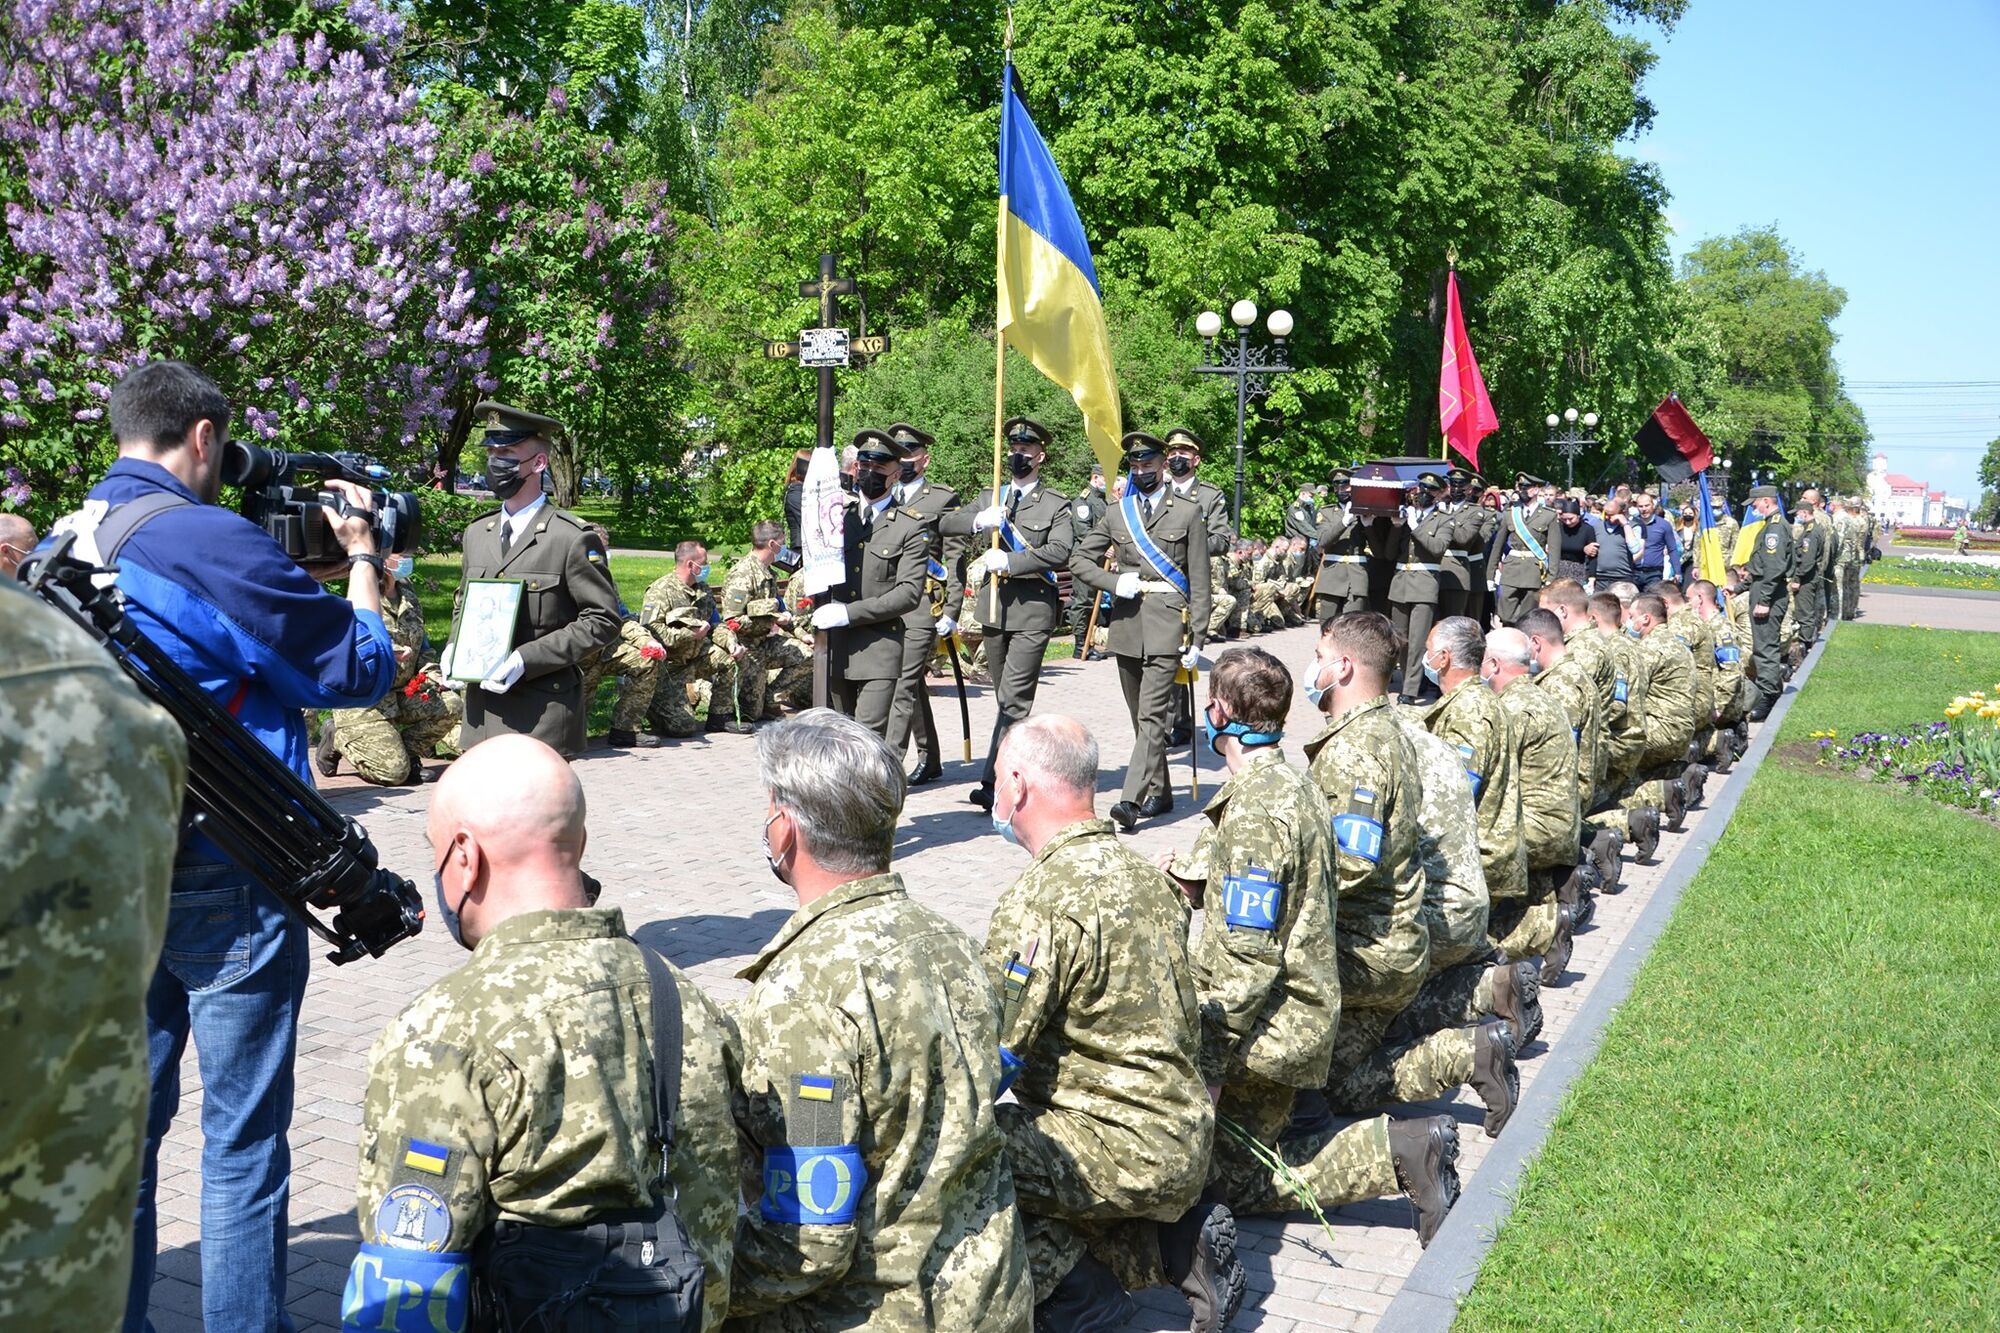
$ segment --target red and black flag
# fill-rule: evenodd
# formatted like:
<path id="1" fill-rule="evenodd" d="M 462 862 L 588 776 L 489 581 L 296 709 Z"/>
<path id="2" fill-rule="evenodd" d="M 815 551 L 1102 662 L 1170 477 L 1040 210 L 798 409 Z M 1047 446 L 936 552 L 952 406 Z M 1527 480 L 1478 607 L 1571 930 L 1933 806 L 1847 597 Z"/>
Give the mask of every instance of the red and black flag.
<path id="1" fill-rule="evenodd" d="M 1713 457 L 1709 440 L 1692 419 L 1676 395 L 1671 393 L 1656 409 L 1634 437 L 1646 459 L 1654 465 L 1662 479 L 1670 484 L 1686 481 L 1710 467 Z"/>

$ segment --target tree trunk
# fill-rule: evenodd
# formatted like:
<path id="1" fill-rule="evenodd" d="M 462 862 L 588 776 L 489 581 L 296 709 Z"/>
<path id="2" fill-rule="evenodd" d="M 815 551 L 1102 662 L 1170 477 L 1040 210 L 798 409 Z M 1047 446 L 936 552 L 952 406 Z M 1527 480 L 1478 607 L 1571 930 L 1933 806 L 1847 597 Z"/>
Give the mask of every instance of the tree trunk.
<path id="1" fill-rule="evenodd" d="M 1412 372 L 1410 401 L 1407 409 L 1404 430 L 1404 455 L 1412 457 L 1431 457 L 1439 447 L 1431 439 L 1440 434 L 1437 413 L 1437 361 L 1430 355 L 1421 356 Z M 1441 348 L 1446 295 L 1447 268 L 1439 267 L 1432 272 L 1424 325 L 1430 332 L 1429 347 Z"/>
<path id="2" fill-rule="evenodd" d="M 448 428 L 438 447 L 435 461 L 431 469 L 433 483 L 447 492 L 456 492 L 456 477 L 465 444 L 473 423 L 473 407 L 478 397 L 474 390 L 471 396 L 462 398 L 455 408 Z"/>

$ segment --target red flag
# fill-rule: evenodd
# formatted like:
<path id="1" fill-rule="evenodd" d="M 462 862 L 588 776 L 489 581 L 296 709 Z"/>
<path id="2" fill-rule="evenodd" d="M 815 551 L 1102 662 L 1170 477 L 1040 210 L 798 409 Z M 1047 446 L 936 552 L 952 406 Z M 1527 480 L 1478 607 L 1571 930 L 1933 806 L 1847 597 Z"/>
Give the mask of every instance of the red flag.
<path id="1" fill-rule="evenodd" d="M 1670 394 L 1634 436 L 1646 458 L 1653 463 L 1664 480 L 1670 483 L 1684 481 L 1710 467 L 1713 460 L 1711 444 L 1674 393 Z"/>
<path id="2" fill-rule="evenodd" d="M 1439 392 L 1439 410 L 1443 433 L 1448 444 L 1466 458 L 1474 470 L 1478 468 L 1477 448 L 1480 440 L 1497 429 L 1498 422 L 1465 329 L 1454 269 L 1448 273 L 1447 302 Z"/>

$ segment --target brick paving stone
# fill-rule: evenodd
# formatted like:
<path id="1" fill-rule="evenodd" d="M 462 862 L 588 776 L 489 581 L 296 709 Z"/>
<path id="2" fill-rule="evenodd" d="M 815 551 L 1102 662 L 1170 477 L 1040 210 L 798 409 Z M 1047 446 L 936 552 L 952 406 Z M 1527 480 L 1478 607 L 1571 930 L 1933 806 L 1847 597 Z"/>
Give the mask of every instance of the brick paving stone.
<path id="1" fill-rule="evenodd" d="M 632 752 L 592 751 L 575 764 L 589 803 L 590 844 L 584 865 L 605 883 L 604 902 L 623 908 L 630 929 L 681 965 L 718 1001 L 733 1001 L 748 989 L 735 974 L 790 914 L 795 900 L 769 874 L 757 849 L 765 807 L 755 779 L 754 738 L 719 734 Z M 410 998 L 462 961 L 463 953 L 436 927 L 384 956 L 338 968 L 317 962 L 302 1010 L 292 1205 L 291 1304 L 305 1333 L 334 1330 L 344 1269 L 358 1244 L 351 1178 L 369 1046 L 375 1034 Z M 1329 1214 L 1338 1266 L 1328 1261 L 1326 1233 L 1308 1214 L 1240 1220 L 1251 1289 L 1237 1326 L 1272 1333 L 1372 1328 L 1420 1253 L 1406 1202 L 1399 1198 L 1349 1205 Z M 970 686 L 974 762 L 962 762 L 949 682 L 933 682 L 936 715 L 945 729 L 946 778 L 911 793 L 894 860 L 914 895 L 980 939 L 998 892 L 1027 865 L 1027 854 L 994 836 L 986 814 L 966 802 L 994 715 L 989 691 Z M 162 1151 L 161 1260 L 152 1309 L 161 1333 L 190 1326 L 184 1312 L 198 1312 L 199 1078 L 193 1050 L 185 1060 L 182 1110 Z M 1562 987 L 1544 990 L 1545 1032 L 1521 1062 L 1524 1089 L 1537 1078 L 1537 1055 L 1559 1040 L 1662 878 L 1663 867 L 1628 863 L 1621 894 L 1601 896 L 1593 927 L 1579 935 Z M 1050 664 L 1039 698 L 1041 710 L 1071 713 L 1091 728 L 1101 747 L 1100 812 L 1115 800 L 1132 742 L 1112 662 Z M 423 819 L 432 787 L 371 789 L 346 776 L 323 785 L 331 803 L 366 826 L 383 861 L 430 891 Z M 1181 751 L 1172 766 L 1178 802 L 1171 815 L 1147 823 L 1129 841 L 1143 855 L 1187 846 L 1198 828 L 1199 804 L 1187 797 L 1188 753 Z M 1487 1150 L 1478 1103 L 1468 1090 L 1452 1101 L 1396 1110 L 1396 1114 L 1450 1113 L 1461 1122 L 1461 1179 L 1473 1191 Z M 1185 1327 L 1185 1307 L 1176 1292 L 1141 1292 L 1132 1331 Z M 1300 627 L 1256 640 L 1291 665 L 1310 655 L 1314 631 Z M 1302 698 L 1295 698 L 1285 748 L 1296 763 L 1318 725 Z M 1690 816 L 1688 832 L 1662 838 L 1662 863 L 1703 830 L 1706 808 Z M 1200 778 L 1204 799 L 1226 776 L 1219 760 L 1204 752 Z"/>

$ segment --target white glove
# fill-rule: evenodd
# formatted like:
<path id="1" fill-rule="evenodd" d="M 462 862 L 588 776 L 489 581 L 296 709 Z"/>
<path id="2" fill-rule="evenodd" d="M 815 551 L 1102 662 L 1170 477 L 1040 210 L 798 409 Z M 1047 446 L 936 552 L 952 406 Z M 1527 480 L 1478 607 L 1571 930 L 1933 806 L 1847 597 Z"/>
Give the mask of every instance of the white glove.
<path id="1" fill-rule="evenodd" d="M 1004 550 L 989 550 L 976 561 L 976 567 L 987 574 L 1007 574 L 1010 568 L 1010 553 Z"/>
<path id="2" fill-rule="evenodd" d="M 441 676 L 447 679 L 454 679 L 453 664 L 455 649 L 455 642 L 448 641 L 441 654 L 439 668 Z"/>
<path id="3" fill-rule="evenodd" d="M 1201 657 L 1200 648 L 1190 645 L 1182 654 L 1180 660 L 1181 669 L 1192 671 L 1197 667 Z"/>
<path id="4" fill-rule="evenodd" d="M 1006 519 L 1005 511 L 1002 506 L 995 504 L 978 511 L 974 516 L 972 526 L 974 532 L 986 531 L 999 528 Z"/>
<path id="5" fill-rule="evenodd" d="M 1137 596 L 1140 579 L 1138 573 L 1133 571 L 1128 571 L 1118 575 L 1117 581 L 1114 589 L 1114 596 L 1123 599 L 1129 599 Z"/>
<path id="6" fill-rule="evenodd" d="M 939 639 L 948 639 L 955 633 L 957 626 L 956 620 L 947 614 L 939 618 L 936 623 L 936 633 Z"/>
<path id="7" fill-rule="evenodd" d="M 518 651 L 513 651 L 503 662 L 499 670 L 493 677 L 480 682 L 480 687 L 489 692 L 497 694 L 504 694 L 523 677 L 525 665 Z"/>
<path id="8" fill-rule="evenodd" d="M 841 602 L 833 602 L 815 608 L 812 620 L 812 628 L 816 631 L 829 630 L 847 626 L 850 622 L 848 605 Z"/>

